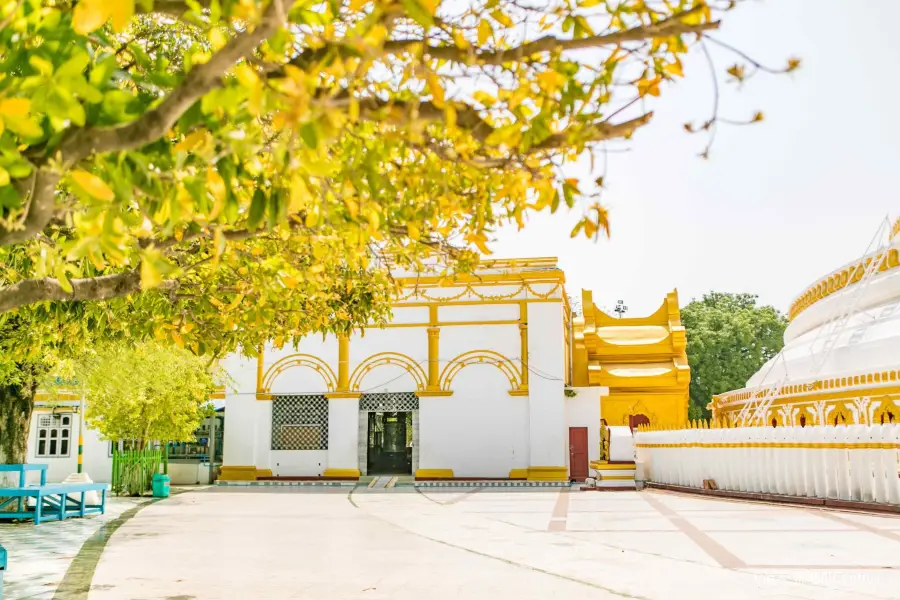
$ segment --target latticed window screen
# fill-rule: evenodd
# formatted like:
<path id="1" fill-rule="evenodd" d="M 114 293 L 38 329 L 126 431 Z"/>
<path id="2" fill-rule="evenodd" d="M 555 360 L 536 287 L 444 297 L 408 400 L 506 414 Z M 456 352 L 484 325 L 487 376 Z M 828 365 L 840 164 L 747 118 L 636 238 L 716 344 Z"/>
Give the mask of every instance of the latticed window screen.
<path id="1" fill-rule="evenodd" d="M 405 412 L 419 409 L 419 400 L 415 393 L 407 392 L 400 393 L 365 393 L 360 396 L 360 411 L 369 412 Z"/>
<path id="2" fill-rule="evenodd" d="M 328 401 L 323 395 L 286 395 L 284 396 L 275 396 L 273 400 L 272 425 L 272 450 L 328 450 Z"/>

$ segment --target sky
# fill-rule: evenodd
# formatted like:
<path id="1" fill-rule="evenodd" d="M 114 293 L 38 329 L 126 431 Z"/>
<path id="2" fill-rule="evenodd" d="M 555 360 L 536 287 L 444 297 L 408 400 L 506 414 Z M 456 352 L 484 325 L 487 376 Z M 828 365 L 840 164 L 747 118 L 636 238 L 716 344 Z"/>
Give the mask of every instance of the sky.
<path id="1" fill-rule="evenodd" d="M 783 66 L 791 55 L 802 59 L 802 68 L 786 76 L 757 75 L 741 88 L 721 83 L 721 116 L 746 120 L 758 109 L 764 111 L 765 121 L 752 126 L 720 128 L 708 162 L 699 158 L 705 139 L 685 133 L 683 123 L 707 118 L 712 102 L 712 84 L 706 59 L 698 49 L 684 62 L 685 80 L 664 90 L 652 124 L 638 131 L 622 152 L 609 154 L 603 203 L 610 209 L 611 237 L 596 242 L 568 237 L 581 212 L 535 215 L 521 232 L 512 227 L 499 231 L 494 245 L 494 257 L 556 256 L 566 275 L 568 294 L 580 297 L 581 288 L 593 289 L 595 304 L 610 310 L 620 298 L 629 308 L 628 316 L 648 315 L 660 305 L 666 293 L 677 288 L 682 305 L 710 291 L 751 293 L 782 311 L 812 282 L 862 255 L 883 219 L 900 217 L 900 41 L 893 30 L 900 19 L 900 0 L 766 0 L 746 4 L 729 15 L 716 37 L 768 65 Z M 721 73 L 738 58 L 716 50 L 713 56 Z M 571 171 L 590 180 L 596 176 L 586 160 Z"/>

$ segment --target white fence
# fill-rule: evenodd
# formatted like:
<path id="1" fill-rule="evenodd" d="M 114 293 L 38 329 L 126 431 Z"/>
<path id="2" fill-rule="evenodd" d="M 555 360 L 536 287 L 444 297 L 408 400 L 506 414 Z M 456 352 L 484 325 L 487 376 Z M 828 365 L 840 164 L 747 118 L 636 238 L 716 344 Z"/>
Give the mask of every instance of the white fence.
<path id="1" fill-rule="evenodd" d="M 647 481 L 665 484 L 702 488 L 705 480 L 713 480 L 718 489 L 726 490 L 894 504 L 900 503 L 900 424 L 866 426 L 764 427 L 751 428 L 639 431 L 635 433 L 636 459 L 643 464 Z"/>

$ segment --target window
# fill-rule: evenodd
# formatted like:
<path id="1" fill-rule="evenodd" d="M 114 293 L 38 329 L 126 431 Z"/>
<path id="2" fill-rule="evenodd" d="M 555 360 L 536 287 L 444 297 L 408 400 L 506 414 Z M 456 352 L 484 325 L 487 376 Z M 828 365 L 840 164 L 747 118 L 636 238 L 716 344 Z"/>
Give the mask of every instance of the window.
<path id="1" fill-rule="evenodd" d="M 70 453 L 72 421 L 72 413 L 60 414 L 39 415 L 38 420 L 37 442 L 36 457 L 68 457 Z"/>
<path id="2" fill-rule="evenodd" d="M 329 401 L 322 395 L 291 395 L 289 396 L 277 396 L 273 399 L 272 440 L 272 450 L 328 450 L 328 419 Z"/>

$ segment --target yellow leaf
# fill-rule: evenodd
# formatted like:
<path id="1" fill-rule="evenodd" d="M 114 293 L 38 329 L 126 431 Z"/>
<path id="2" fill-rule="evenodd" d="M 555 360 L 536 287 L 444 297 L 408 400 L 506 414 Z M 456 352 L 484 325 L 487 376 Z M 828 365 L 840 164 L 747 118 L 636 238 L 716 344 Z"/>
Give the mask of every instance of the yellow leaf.
<path id="1" fill-rule="evenodd" d="M 764 120 L 764 115 L 763 113 L 758 111 L 754 115 L 752 122 L 759 122 Z"/>
<path id="2" fill-rule="evenodd" d="M 638 95 L 642 97 L 648 94 L 654 96 L 660 96 L 660 90 L 659 86 L 662 79 L 658 77 L 653 79 L 642 79 L 637 82 Z"/>
<path id="3" fill-rule="evenodd" d="M 111 201 L 115 199 L 115 194 L 103 180 L 93 174 L 80 170 L 75 170 L 69 174 L 74 183 L 89 195 L 100 200 Z"/>
<path id="4" fill-rule="evenodd" d="M 351 217 L 356 218 L 358 214 L 359 210 L 359 206 L 357 202 L 352 198 L 348 196 L 344 196 L 344 202 Z"/>
<path id="5" fill-rule="evenodd" d="M 217 203 L 223 201 L 226 195 L 226 189 L 224 180 L 221 176 L 213 167 L 209 167 L 207 171 L 206 181 L 208 190 Z"/>
<path id="6" fill-rule="evenodd" d="M 76 32 L 81 35 L 86 35 L 101 27 L 107 20 L 114 9 L 113 5 L 118 2 L 110 0 L 81 0 L 75 6 L 73 14 L 73 27 Z"/>
<path id="7" fill-rule="evenodd" d="M 281 279 L 285 286 L 291 289 L 296 288 L 299 283 L 297 279 L 289 275 L 283 275 Z"/>
<path id="8" fill-rule="evenodd" d="M 420 237 L 420 231 L 417 226 L 408 223 L 407 228 L 408 237 L 413 240 L 418 240 Z"/>
<path id="9" fill-rule="evenodd" d="M 684 76 L 681 63 L 677 58 L 676 61 L 672 63 L 666 65 L 663 70 L 669 75 L 674 76 L 682 77 Z"/>
<path id="10" fill-rule="evenodd" d="M 359 11 L 363 9 L 369 2 L 369 0 L 351 0 L 349 4 L 349 9 L 353 11 Z"/>
<path id="11" fill-rule="evenodd" d="M 434 73 L 430 72 L 426 76 L 426 82 L 429 90 L 433 98 L 433 104 L 439 108 L 443 107 L 445 100 L 445 93 L 439 78 Z"/>
<path id="12" fill-rule="evenodd" d="M 141 263 L 141 288 L 145 290 L 154 288 L 160 285 L 163 279 L 162 275 L 156 267 L 152 264 L 152 260 L 145 258 Z"/>
<path id="13" fill-rule="evenodd" d="M 30 100 L 23 98 L 10 98 L 8 99 L 0 100 L 0 116 L 7 118 L 20 119 L 25 118 L 28 116 L 30 109 Z"/>
<path id="14" fill-rule="evenodd" d="M 548 70 L 541 73 L 537 76 L 538 84 L 541 89 L 548 94 L 552 94 L 564 85 L 566 81 L 566 77 L 558 72 L 552 70 Z"/>
<path id="15" fill-rule="evenodd" d="M 745 70 L 743 66 L 738 64 L 736 64 L 727 69 L 727 73 L 732 76 L 739 81 L 743 81 L 745 73 Z"/>
<path id="16" fill-rule="evenodd" d="M 477 30 L 478 41 L 479 45 L 485 45 L 490 38 L 493 34 L 493 29 L 490 23 L 486 20 L 482 19 L 479 24 Z"/>
<path id="17" fill-rule="evenodd" d="M 193 132 L 187 136 L 185 138 L 175 145 L 175 150 L 189 152 L 203 145 L 209 137 L 209 133 L 205 130 L 201 129 Z"/>
<path id="18" fill-rule="evenodd" d="M 513 27 L 514 24 L 510 17 L 500 9 L 495 9 L 497 10 L 492 11 L 491 16 L 497 21 L 506 27 Z"/>
<path id="19" fill-rule="evenodd" d="M 230 304 L 226 307 L 225 311 L 230 311 L 237 307 L 242 301 L 244 297 L 243 294 L 238 294 Z"/>
<path id="20" fill-rule="evenodd" d="M 489 255 L 493 252 L 489 249 L 486 244 L 486 236 L 482 233 L 478 233 L 476 234 L 470 234 L 466 237 L 467 241 L 468 241 L 476 246 L 482 254 Z"/>
<path id="21" fill-rule="evenodd" d="M 106 2 L 109 6 L 108 10 L 112 20 L 112 24 L 115 31 L 121 32 L 126 28 L 134 13 L 134 0 L 116 0 Z"/>

